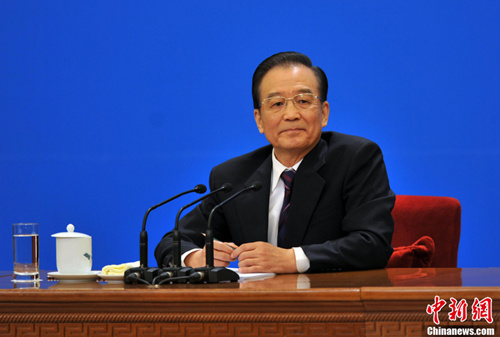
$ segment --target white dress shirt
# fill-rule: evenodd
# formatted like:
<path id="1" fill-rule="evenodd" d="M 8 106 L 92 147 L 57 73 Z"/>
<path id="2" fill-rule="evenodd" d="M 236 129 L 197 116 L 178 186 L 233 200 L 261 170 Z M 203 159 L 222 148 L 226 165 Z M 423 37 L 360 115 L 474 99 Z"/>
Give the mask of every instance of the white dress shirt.
<path id="1" fill-rule="evenodd" d="M 274 154 L 274 148 L 272 154 L 272 168 L 271 177 L 268 222 L 268 242 L 277 247 L 279 219 L 284 199 L 284 192 L 285 190 L 284 183 L 280 177 L 283 171 L 294 169 L 296 172 L 302 160 L 290 168 L 286 167 L 277 160 Z M 301 247 L 293 247 L 296 260 L 296 266 L 299 273 L 306 272 L 310 266 L 310 262 Z M 185 266 L 184 260 L 190 253 L 200 249 L 193 249 L 181 255 L 182 266 Z"/>
<path id="2" fill-rule="evenodd" d="M 292 167 L 286 167 L 277 160 L 274 154 L 274 148 L 272 154 L 272 166 L 270 192 L 269 208 L 268 221 L 268 242 L 276 246 L 277 246 L 279 223 L 279 219 L 284 199 L 285 188 L 283 180 L 280 177 L 283 171 L 288 170 L 297 170 L 302 161 L 300 161 Z M 310 266 L 310 262 L 301 247 L 293 247 L 296 259 L 296 266 L 299 273 L 306 272 Z M 287 235 L 294 235 L 291 233 Z"/>

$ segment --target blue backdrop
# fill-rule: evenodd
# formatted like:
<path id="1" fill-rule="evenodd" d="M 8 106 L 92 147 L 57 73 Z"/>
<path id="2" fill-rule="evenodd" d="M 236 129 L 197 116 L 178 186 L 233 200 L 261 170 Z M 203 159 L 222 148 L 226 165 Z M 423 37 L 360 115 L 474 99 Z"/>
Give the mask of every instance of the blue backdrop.
<path id="1" fill-rule="evenodd" d="M 498 135 L 500 96 L 500 2 L 496 1 L 240 1 L 215 1 L 157 2 L 113 1 L 1 1 L 0 6 L 0 239 L 0 270 L 12 270 L 12 222 L 40 222 L 41 269 L 55 270 L 55 239 L 49 235 L 64 230 L 68 223 L 93 237 L 94 270 L 109 264 L 139 260 L 139 233 L 144 213 L 152 205 L 200 183 L 207 183 L 211 166 L 267 143 L 254 124 L 251 94 L 251 77 L 256 66 L 265 58 L 278 51 L 293 50 L 303 52 L 326 71 L 330 81 L 329 100 L 332 111 L 327 129 L 364 136 L 377 142 L 383 149 L 392 187 L 397 194 L 451 196 L 460 200 L 463 206 L 459 267 L 500 267 L 498 218 L 500 146 Z M 178 209 L 195 198 L 192 194 L 152 212 L 148 223 L 150 265 L 155 265 L 153 250 L 163 234 L 171 228 Z"/>

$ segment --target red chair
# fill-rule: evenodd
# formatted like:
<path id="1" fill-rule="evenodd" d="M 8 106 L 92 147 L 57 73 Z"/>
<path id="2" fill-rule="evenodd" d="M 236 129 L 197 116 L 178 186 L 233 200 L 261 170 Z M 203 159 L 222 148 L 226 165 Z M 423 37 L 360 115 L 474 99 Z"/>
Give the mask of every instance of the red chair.
<path id="1" fill-rule="evenodd" d="M 456 198 L 447 197 L 397 195 L 395 206 L 392 213 L 395 224 L 392 246 L 395 250 L 388 263 L 387 268 L 408 267 L 430 267 L 434 268 L 445 267 L 457 267 L 457 261 L 461 224 L 461 204 Z"/>

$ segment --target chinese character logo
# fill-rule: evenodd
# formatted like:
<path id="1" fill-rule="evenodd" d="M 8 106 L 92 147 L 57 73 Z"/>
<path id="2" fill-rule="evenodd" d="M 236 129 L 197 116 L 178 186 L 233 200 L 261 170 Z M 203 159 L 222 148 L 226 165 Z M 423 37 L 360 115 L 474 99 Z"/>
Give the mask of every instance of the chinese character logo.
<path id="1" fill-rule="evenodd" d="M 436 324 L 440 324 L 439 318 L 438 315 L 439 311 L 446 305 L 446 301 L 441 299 L 440 298 L 440 297 L 436 295 L 435 297 L 434 304 L 430 305 L 427 306 L 426 312 L 433 315 L 433 322 Z"/>
<path id="2" fill-rule="evenodd" d="M 472 307 L 472 321 L 476 321 L 480 320 L 484 318 L 487 322 L 491 324 L 493 322 L 492 313 L 492 300 L 490 297 L 486 297 L 485 299 L 479 300 L 475 297 Z"/>
<path id="3" fill-rule="evenodd" d="M 456 321 L 459 317 L 461 322 L 464 322 L 467 318 L 467 311 L 468 303 L 463 298 L 459 303 L 455 298 L 451 297 L 450 300 L 451 302 L 449 306 L 451 308 L 451 312 L 447 315 L 451 321 Z"/>
<path id="4" fill-rule="evenodd" d="M 471 309 L 473 322 L 483 319 L 490 324 L 493 323 L 492 310 L 492 300 L 489 296 L 481 300 L 475 298 Z M 451 310 L 448 314 L 449 321 L 456 321 L 458 318 L 462 322 L 466 321 L 467 317 L 467 310 L 468 304 L 465 299 L 458 300 L 452 297 L 451 296 L 449 307 Z M 438 325 L 440 324 L 438 313 L 445 307 L 447 302 L 436 295 L 433 304 L 428 304 L 426 310 L 427 314 L 433 315 L 433 322 Z"/>

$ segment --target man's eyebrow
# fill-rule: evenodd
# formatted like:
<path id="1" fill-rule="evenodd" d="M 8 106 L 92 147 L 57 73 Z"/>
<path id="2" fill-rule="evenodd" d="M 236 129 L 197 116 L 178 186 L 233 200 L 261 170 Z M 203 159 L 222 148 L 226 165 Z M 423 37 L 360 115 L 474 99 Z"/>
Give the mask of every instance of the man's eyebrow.
<path id="1" fill-rule="evenodd" d="M 302 88 L 304 89 L 300 89 L 295 92 L 299 93 L 313 93 L 311 89 L 307 88 Z"/>
<path id="2" fill-rule="evenodd" d="M 283 95 L 279 92 L 272 92 L 268 94 L 266 98 L 268 98 L 276 96 L 281 96 Z"/>
<path id="3" fill-rule="evenodd" d="M 307 88 L 302 88 L 295 91 L 293 91 L 297 94 L 304 93 L 313 93 L 311 89 Z M 268 94 L 266 98 L 268 98 L 278 96 L 282 96 L 284 95 L 280 92 L 272 92 Z"/>

